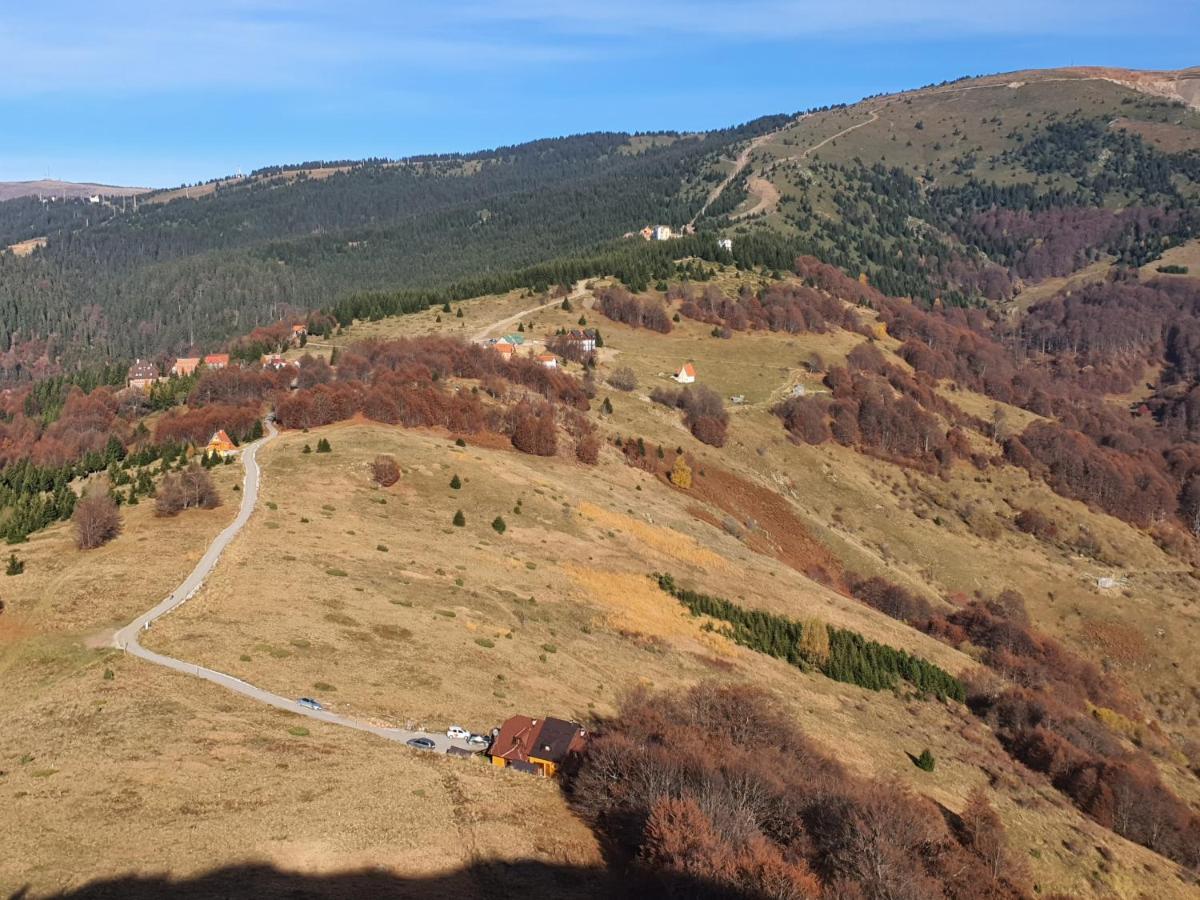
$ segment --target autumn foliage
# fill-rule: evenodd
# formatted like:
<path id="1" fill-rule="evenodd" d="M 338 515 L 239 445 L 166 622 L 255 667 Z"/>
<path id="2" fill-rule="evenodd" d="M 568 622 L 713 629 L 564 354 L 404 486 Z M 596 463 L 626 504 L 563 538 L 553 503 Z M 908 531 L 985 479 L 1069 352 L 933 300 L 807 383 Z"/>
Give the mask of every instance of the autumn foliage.
<path id="1" fill-rule="evenodd" d="M 157 489 L 155 500 L 156 515 L 163 517 L 173 516 L 186 509 L 198 508 L 211 509 L 220 505 L 220 498 L 210 474 L 194 462 L 182 472 L 166 475 Z"/>
<path id="2" fill-rule="evenodd" d="M 599 292 L 597 307 L 607 318 L 635 327 L 642 327 L 665 334 L 672 330 L 672 323 L 667 311 L 661 301 L 650 297 L 641 298 L 633 295 L 621 286 L 613 286 Z"/>
<path id="3" fill-rule="evenodd" d="M 77 548 L 85 550 L 94 549 L 112 540 L 120 534 L 121 528 L 120 514 L 115 502 L 107 493 L 94 493 L 83 498 L 76 504 L 72 519 L 75 531 Z"/>
<path id="4" fill-rule="evenodd" d="M 593 740 L 567 785 L 574 807 L 660 891 L 679 896 L 801 898 L 825 897 L 1002 898 L 1027 896 L 1024 870 L 1010 858 L 999 821 L 976 814 L 972 831 L 952 831 L 934 805 L 898 787 L 853 776 L 780 715 L 761 692 L 749 687 L 704 685 L 683 693 L 654 696 L 635 692 Z"/>
<path id="5" fill-rule="evenodd" d="M 399 481 L 401 474 L 398 464 L 393 456 L 380 454 L 373 460 L 371 468 L 373 480 L 381 486 L 388 487 Z"/>

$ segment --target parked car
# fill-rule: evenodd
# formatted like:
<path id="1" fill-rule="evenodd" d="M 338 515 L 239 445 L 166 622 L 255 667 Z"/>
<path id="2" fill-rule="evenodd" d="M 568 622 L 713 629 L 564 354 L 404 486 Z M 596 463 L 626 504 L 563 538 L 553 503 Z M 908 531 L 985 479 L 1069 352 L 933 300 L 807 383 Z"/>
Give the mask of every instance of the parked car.
<path id="1" fill-rule="evenodd" d="M 480 734 L 472 734 L 468 739 L 468 744 L 474 748 L 485 748 L 491 745 L 491 739 L 489 736 Z"/>
<path id="2" fill-rule="evenodd" d="M 410 739 L 406 742 L 408 746 L 416 749 L 427 750 L 431 750 L 435 749 L 436 745 L 434 741 L 428 738 L 422 737 Z"/>
<path id="3" fill-rule="evenodd" d="M 323 710 L 324 708 L 317 700 L 307 697 L 303 697 L 296 700 L 297 704 L 303 707 L 314 710 Z"/>
<path id="4" fill-rule="evenodd" d="M 457 725 L 453 725 L 446 732 L 448 738 L 455 740 L 467 740 L 471 737 L 471 733 L 467 730 Z"/>

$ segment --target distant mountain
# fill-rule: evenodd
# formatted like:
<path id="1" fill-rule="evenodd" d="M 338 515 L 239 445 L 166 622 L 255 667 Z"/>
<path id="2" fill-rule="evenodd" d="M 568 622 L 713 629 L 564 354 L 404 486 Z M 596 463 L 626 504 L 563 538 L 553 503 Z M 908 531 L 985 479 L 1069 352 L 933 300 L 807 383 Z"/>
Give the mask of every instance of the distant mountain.
<path id="1" fill-rule="evenodd" d="M 0 202 L 25 197 L 35 197 L 65 199 L 87 198 L 92 196 L 111 197 L 130 196 L 147 192 L 149 188 L 117 186 L 93 183 L 79 183 L 45 179 L 30 181 L 0 182 Z"/>
<path id="2" fill-rule="evenodd" d="M 738 263 L 778 269 L 800 255 L 812 255 L 891 294 L 963 306 L 1011 301 L 1029 286 L 1100 261 L 1139 266 L 1200 233 L 1200 70 L 1153 72 L 1090 68 L 1015 72 L 962 79 L 797 115 L 774 115 L 706 134 L 589 133 L 476 152 L 386 160 L 306 162 L 144 195 L 137 204 L 38 201 L 27 197 L 0 203 L 0 272 L 0 377 L 22 377 L 33 360 L 133 357 L 175 352 L 194 341 L 209 345 L 300 310 L 329 308 L 353 292 L 431 289 L 600 250 L 637 255 L 651 248 L 621 236 L 658 223 L 731 238 Z M 767 239 L 775 248 L 746 257 L 745 250 Z M 76 184 L 82 193 L 122 190 Z"/>

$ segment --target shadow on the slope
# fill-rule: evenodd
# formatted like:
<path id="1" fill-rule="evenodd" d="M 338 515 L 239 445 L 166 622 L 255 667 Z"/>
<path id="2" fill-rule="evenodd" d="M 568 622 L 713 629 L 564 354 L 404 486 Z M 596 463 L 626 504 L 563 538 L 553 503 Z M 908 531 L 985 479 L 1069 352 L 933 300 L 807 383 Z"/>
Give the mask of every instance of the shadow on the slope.
<path id="1" fill-rule="evenodd" d="M 605 869 L 522 861 L 481 863 L 439 876 L 406 877 L 372 869 L 328 874 L 307 874 L 284 871 L 267 864 L 251 864 L 221 868 L 192 877 L 176 879 L 166 875 L 126 875 L 95 881 L 61 893 L 43 894 L 24 888 L 8 896 L 10 900 L 156 900 L 163 897 L 184 900 L 268 900 L 275 897 L 290 900 L 369 900 L 376 898 L 412 898 L 416 900 L 447 900 L 451 898 L 519 898 L 529 900 L 545 897 L 578 898 L 621 898 L 625 900 L 640 897 L 700 898 L 711 900 L 749 900 L 749 895 L 718 889 L 707 882 L 682 875 L 656 876 L 652 879 L 631 875 L 616 875 Z"/>

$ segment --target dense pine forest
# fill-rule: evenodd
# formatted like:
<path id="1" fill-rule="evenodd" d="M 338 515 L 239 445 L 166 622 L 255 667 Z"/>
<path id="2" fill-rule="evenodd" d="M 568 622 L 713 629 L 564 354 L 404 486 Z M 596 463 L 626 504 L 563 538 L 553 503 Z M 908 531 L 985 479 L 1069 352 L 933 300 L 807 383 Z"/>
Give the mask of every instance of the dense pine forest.
<path id="1" fill-rule="evenodd" d="M 219 341 L 291 313 L 330 305 L 340 296 L 357 290 L 438 287 L 465 277 L 515 269 L 597 245 L 650 222 L 684 223 L 699 210 L 711 182 L 720 177 L 712 165 L 730 146 L 781 125 L 785 117 L 767 117 L 741 127 L 699 136 L 662 135 L 640 147 L 626 134 L 592 134 L 532 143 L 482 154 L 350 164 L 322 178 L 270 170 L 236 186 L 223 185 L 158 204 L 152 196 L 125 212 L 76 200 L 47 204 L 29 198 L 0 204 L 0 236 L 8 244 L 34 237 L 48 237 L 48 246 L 26 258 L 0 253 L 0 348 L 9 352 L 5 367 L 10 378 L 38 358 L 129 357 Z"/>

